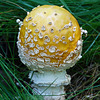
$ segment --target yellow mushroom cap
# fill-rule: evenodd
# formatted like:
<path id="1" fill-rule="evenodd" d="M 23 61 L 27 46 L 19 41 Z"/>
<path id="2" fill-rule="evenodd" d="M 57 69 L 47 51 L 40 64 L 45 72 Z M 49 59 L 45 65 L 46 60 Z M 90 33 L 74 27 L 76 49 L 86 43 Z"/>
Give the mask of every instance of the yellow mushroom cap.
<path id="1" fill-rule="evenodd" d="M 39 6 L 33 9 L 26 17 L 21 25 L 17 43 L 18 48 L 19 56 L 24 64 L 28 66 L 29 69 L 34 70 L 61 70 L 66 69 L 73 66 L 81 56 L 80 56 L 82 48 L 82 44 L 81 33 L 80 27 L 77 21 L 72 14 L 67 11 L 67 10 L 63 8 L 58 6 L 48 5 L 42 5 L 44 6 Z"/>

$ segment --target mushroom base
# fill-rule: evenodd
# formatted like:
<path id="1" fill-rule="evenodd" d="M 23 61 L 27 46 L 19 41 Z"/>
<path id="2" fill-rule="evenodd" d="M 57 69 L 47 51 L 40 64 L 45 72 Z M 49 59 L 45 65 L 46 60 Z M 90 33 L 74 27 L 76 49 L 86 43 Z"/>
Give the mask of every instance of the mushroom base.
<path id="1" fill-rule="evenodd" d="M 60 72 L 48 71 L 44 71 L 44 73 L 35 72 L 31 71 L 29 74 L 29 79 L 30 77 L 31 81 L 35 82 L 30 86 L 34 87 L 35 91 L 36 92 L 42 95 L 43 95 L 45 100 L 65 100 L 65 96 L 64 85 L 68 85 L 69 84 L 71 79 L 70 75 L 66 74 L 66 70 Z"/>
<path id="2" fill-rule="evenodd" d="M 49 87 L 43 86 L 45 87 L 35 87 L 34 90 L 40 93 L 41 93 L 41 94 L 44 98 L 44 100 L 65 100 L 65 95 L 64 86 L 55 87 L 51 87 L 47 86 Z"/>

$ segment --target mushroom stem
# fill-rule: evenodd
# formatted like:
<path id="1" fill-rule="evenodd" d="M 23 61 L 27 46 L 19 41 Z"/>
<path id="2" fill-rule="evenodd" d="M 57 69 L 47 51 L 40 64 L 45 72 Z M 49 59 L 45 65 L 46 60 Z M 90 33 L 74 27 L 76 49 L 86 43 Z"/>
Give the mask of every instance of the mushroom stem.
<path id="1" fill-rule="evenodd" d="M 36 72 L 32 73 L 34 72 L 32 70 L 29 74 L 29 79 L 30 77 L 31 81 L 35 82 L 30 86 L 34 87 L 35 90 L 42 95 L 43 95 L 45 100 L 65 100 L 65 96 L 64 85 L 68 85 L 69 84 L 71 79 L 70 75 L 66 74 L 66 70 L 64 70 L 59 72 L 51 71 L 44 71 L 44 73 Z"/>

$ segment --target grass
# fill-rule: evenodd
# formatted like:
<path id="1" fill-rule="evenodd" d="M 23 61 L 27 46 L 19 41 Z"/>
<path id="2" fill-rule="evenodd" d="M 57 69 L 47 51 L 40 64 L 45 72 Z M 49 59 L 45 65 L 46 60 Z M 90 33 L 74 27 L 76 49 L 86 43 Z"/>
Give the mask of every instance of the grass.
<path id="1" fill-rule="evenodd" d="M 31 84 L 30 80 L 27 79 L 29 71 L 26 66 L 21 63 L 19 58 L 18 56 L 16 44 L 18 31 L 18 24 L 16 23 L 16 19 L 21 19 L 22 21 L 24 17 L 25 19 L 26 13 L 27 11 L 31 11 L 31 9 L 39 5 L 46 5 L 44 4 L 52 5 L 56 5 L 60 6 L 64 5 L 64 8 L 68 10 L 75 16 L 78 21 L 80 25 L 84 29 L 88 30 L 88 35 L 87 37 L 83 36 L 83 40 L 84 40 L 83 46 L 82 59 L 72 68 L 66 71 L 72 76 L 72 79 L 71 84 L 65 87 L 66 92 L 67 96 L 66 95 L 66 100 L 100 100 L 100 1 L 98 0 L 22 0 L 0 0 L 0 81 L 0 100 L 43 100 L 43 97 L 35 93 L 35 91 L 34 90 L 34 95 L 32 95 L 32 89 L 30 85 Z"/>

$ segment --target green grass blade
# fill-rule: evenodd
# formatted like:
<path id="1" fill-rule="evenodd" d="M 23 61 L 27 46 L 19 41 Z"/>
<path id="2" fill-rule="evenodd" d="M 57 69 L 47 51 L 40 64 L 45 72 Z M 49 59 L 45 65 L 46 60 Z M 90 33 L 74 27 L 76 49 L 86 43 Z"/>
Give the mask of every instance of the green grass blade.
<path id="1" fill-rule="evenodd" d="M 100 35 L 100 33 L 99 33 L 91 44 L 88 48 L 83 55 L 87 53 L 94 44 Z"/>

